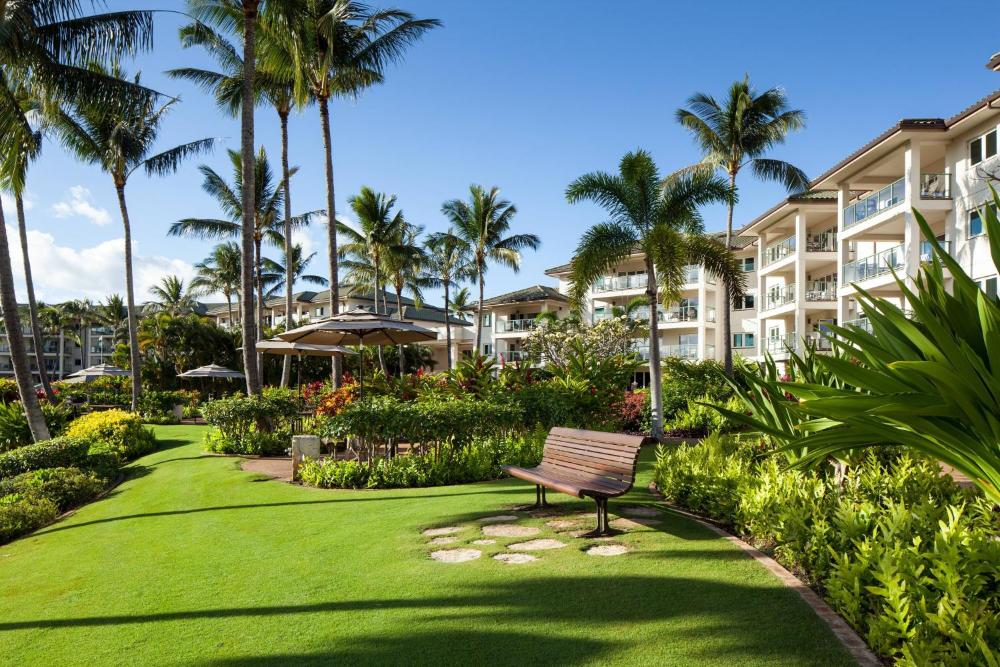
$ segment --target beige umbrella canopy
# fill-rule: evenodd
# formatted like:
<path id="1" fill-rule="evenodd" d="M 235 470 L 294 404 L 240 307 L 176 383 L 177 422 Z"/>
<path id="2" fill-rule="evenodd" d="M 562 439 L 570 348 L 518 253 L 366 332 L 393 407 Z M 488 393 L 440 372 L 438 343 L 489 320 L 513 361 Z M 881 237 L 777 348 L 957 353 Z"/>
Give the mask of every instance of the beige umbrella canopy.
<path id="1" fill-rule="evenodd" d="M 131 372 L 122 368 L 107 364 L 101 364 L 86 368 L 71 374 L 69 377 L 74 378 L 82 378 L 86 380 L 94 379 L 100 377 L 106 377 L 111 376 L 115 377 L 126 376 L 130 376 Z"/>
<path id="2" fill-rule="evenodd" d="M 205 365 L 179 374 L 175 377 L 188 379 L 191 378 L 212 378 L 235 379 L 244 379 L 245 375 L 241 372 L 213 364 Z"/>
<path id="3" fill-rule="evenodd" d="M 326 345 L 311 343 L 289 342 L 278 339 L 269 339 L 256 342 L 256 349 L 262 353 L 292 356 L 335 356 L 343 354 L 357 354 L 353 350 L 337 345 Z"/>
<path id="4" fill-rule="evenodd" d="M 376 314 L 364 309 L 357 309 L 278 334 L 278 338 L 286 342 L 331 345 L 397 345 L 428 341 L 437 339 L 437 333 L 408 321 L 394 319 L 387 315 Z"/>

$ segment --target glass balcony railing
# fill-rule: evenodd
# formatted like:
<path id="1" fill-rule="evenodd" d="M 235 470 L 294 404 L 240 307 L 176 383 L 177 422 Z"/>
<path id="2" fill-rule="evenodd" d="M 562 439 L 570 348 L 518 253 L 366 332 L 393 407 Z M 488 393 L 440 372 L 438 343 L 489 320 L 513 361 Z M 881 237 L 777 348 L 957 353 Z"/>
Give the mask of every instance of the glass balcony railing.
<path id="1" fill-rule="evenodd" d="M 716 322 L 716 308 L 713 306 L 708 306 L 706 309 L 706 322 Z"/>
<path id="2" fill-rule="evenodd" d="M 664 323 L 687 322 L 697 321 L 699 317 L 699 308 L 697 303 L 684 306 L 678 306 L 663 310 L 659 313 L 660 317 L 659 321 Z"/>
<path id="3" fill-rule="evenodd" d="M 496 333 L 512 333 L 529 332 L 534 331 L 537 327 L 537 320 L 533 318 L 527 319 L 506 320 L 498 319 L 496 323 Z"/>
<path id="4" fill-rule="evenodd" d="M 902 268 L 904 263 L 904 245 L 900 244 L 870 256 L 845 264 L 843 268 L 844 278 L 847 283 L 856 283 L 886 274 L 893 270 L 898 270 Z"/>
<path id="5" fill-rule="evenodd" d="M 920 262 L 932 262 L 934 255 L 932 244 L 926 240 L 922 240 L 920 246 Z M 951 242 L 946 240 L 938 239 L 938 242 L 948 254 L 951 254 Z"/>
<path id="6" fill-rule="evenodd" d="M 836 300 L 837 286 L 837 281 L 810 281 L 806 283 L 805 297 L 806 301 L 832 301 Z"/>
<path id="7" fill-rule="evenodd" d="M 813 234 L 808 235 L 806 248 L 807 252 L 835 252 L 837 249 L 837 236 L 836 232 L 825 232 L 827 233 Z"/>
<path id="8" fill-rule="evenodd" d="M 855 326 L 869 333 L 872 333 L 872 328 L 869 319 L 866 317 L 859 318 L 845 321 L 844 324 L 845 327 Z"/>
<path id="9" fill-rule="evenodd" d="M 527 352 L 520 350 L 510 350 L 501 353 L 507 362 L 521 362 L 530 361 Z"/>
<path id="10" fill-rule="evenodd" d="M 696 265 L 688 265 L 684 271 L 684 284 L 698 283 L 700 276 L 700 271 L 701 267 Z"/>
<path id="11" fill-rule="evenodd" d="M 773 309 L 795 301 L 796 297 L 796 283 L 790 283 L 777 287 L 773 287 L 769 289 L 766 296 L 765 309 Z"/>
<path id="12" fill-rule="evenodd" d="M 593 291 L 598 293 L 641 289 L 645 289 L 648 284 L 648 274 L 632 274 L 634 275 L 612 276 L 606 276 L 601 278 L 594 284 Z"/>
<path id="13" fill-rule="evenodd" d="M 789 350 L 794 351 L 799 348 L 799 338 L 795 332 L 790 332 L 780 336 L 773 336 L 768 338 L 766 349 L 772 354 L 778 354 L 787 353 Z"/>
<path id="14" fill-rule="evenodd" d="M 854 203 L 844 209 L 844 229 L 864 221 L 882 211 L 902 203 L 906 194 L 906 185 L 904 177 L 876 192 L 874 192 L 859 199 Z"/>
<path id="15" fill-rule="evenodd" d="M 794 254 L 796 250 L 796 240 L 795 236 L 790 236 L 776 243 L 770 245 L 765 248 L 764 259 L 764 264 L 769 265 Z"/>
<path id="16" fill-rule="evenodd" d="M 823 352 L 828 352 L 833 350 L 833 345 L 830 336 L 821 332 L 815 331 L 807 334 L 806 338 L 806 342 L 813 350 Z"/>
<path id="17" fill-rule="evenodd" d="M 951 199 L 951 174 L 945 173 L 921 173 L 921 183 L 920 195 L 920 199 L 941 200 Z"/>
<path id="18" fill-rule="evenodd" d="M 698 360 L 698 344 L 686 344 L 680 344 L 664 346 L 664 356 L 677 358 L 687 360 Z"/>

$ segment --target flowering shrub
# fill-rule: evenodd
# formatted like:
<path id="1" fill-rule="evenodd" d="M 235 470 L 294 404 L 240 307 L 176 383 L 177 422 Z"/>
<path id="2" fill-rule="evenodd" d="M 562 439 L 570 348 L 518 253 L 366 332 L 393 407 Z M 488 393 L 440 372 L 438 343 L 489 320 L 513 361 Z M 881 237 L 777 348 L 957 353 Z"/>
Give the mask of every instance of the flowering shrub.
<path id="1" fill-rule="evenodd" d="M 19 400 L 20 397 L 16 381 L 10 378 L 0 378 L 0 402 L 9 403 Z"/>
<path id="2" fill-rule="evenodd" d="M 532 359 L 542 359 L 556 368 L 565 369 L 573 364 L 581 349 L 585 350 L 589 356 L 599 359 L 628 356 L 632 354 L 633 344 L 637 331 L 637 322 L 623 316 L 601 320 L 592 326 L 585 325 L 575 318 L 568 318 L 553 320 L 543 320 L 527 338 L 524 343 L 524 348 Z"/>
<path id="3" fill-rule="evenodd" d="M 649 431 L 649 419 L 647 414 L 649 405 L 649 390 L 638 390 L 636 391 L 628 391 L 623 394 L 620 400 L 611 406 L 622 431 L 633 433 L 645 433 Z"/>
<path id="4" fill-rule="evenodd" d="M 119 461 L 126 462 L 153 451 L 156 447 L 156 440 L 152 431 L 143 426 L 142 419 L 139 415 L 121 410 L 116 409 L 106 411 L 89 413 L 78 418 L 71 423 L 66 432 L 66 437 L 90 443 L 90 453 L 109 453 L 117 457 Z"/>
<path id="5" fill-rule="evenodd" d="M 319 396 L 317 401 L 316 414 L 320 416 L 333 416 L 338 414 L 347 406 L 354 402 L 359 397 L 359 385 L 354 382 L 345 382 L 337 389 Z"/>

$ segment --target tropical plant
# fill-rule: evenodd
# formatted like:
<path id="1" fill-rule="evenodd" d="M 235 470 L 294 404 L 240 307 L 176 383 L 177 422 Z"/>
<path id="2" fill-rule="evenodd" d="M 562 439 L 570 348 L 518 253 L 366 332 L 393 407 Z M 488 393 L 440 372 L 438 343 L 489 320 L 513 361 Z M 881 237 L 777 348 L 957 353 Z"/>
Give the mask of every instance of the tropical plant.
<path id="1" fill-rule="evenodd" d="M 452 309 L 451 288 L 474 277 L 474 269 L 468 244 L 451 230 L 447 232 L 440 232 L 430 235 L 424 243 L 424 262 L 425 266 L 424 281 L 429 287 L 442 287 L 445 309 L 446 348 L 447 370 L 451 370 L 453 364 L 452 353 L 452 331 L 451 327 Z"/>
<path id="2" fill-rule="evenodd" d="M 678 122 L 692 132 L 703 153 L 703 164 L 720 171 L 729 179 L 726 202 L 728 209 L 725 243 L 727 249 L 732 248 L 733 216 L 738 197 L 737 178 L 742 168 L 749 167 L 754 175 L 763 180 L 780 182 L 790 192 L 808 189 L 808 179 L 803 171 L 787 162 L 765 157 L 774 147 L 783 143 L 791 132 L 805 128 L 805 114 L 800 110 L 789 109 L 784 89 L 772 88 L 760 93 L 753 88 L 748 75 L 730 86 L 728 95 L 722 103 L 705 93 L 696 93 L 687 102 L 688 108 L 677 109 L 676 116 Z M 730 307 L 721 312 L 724 346 L 724 366 L 727 374 L 732 375 L 732 341 Z M 733 294 L 728 293 L 727 303 L 733 302 Z"/>
<path id="3" fill-rule="evenodd" d="M 383 82 L 385 69 L 388 65 L 402 60 L 406 48 L 416 42 L 429 30 L 441 24 L 436 19 L 418 19 L 399 9 L 375 10 L 351 0 L 306 0 L 289 33 L 296 62 L 300 65 L 295 72 L 297 96 L 306 94 L 318 103 L 323 144 L 328 225 L 327 248 L 330 265 L 330 314 L 339 313 L 339 286 L 337 234 L 332 145 L 329 104 L 331 97 L 340 96 L 354 98 L 365 89 Z M 339 357 L 334 357 L 333 369 L 335 383 L 340 381 L 341 366 Z"/>
<path id="4" fill-rule="evenodd" d="M 403 310 L 402 296 L 404 291 L 409 291 L 416 307 L 420 307 L 423 299 L 422 289 L 428 285 L 422 269 L 424 260 L 424 252 L 418 239 L 424 228 L 407 223 L 400 231 L 400 235 L 386 258 L 387 277 L 393 288 L 396 301 L 396 319 L 403 320 Z M 403 345 L 397 345 L 400 363 L 399 373 L 401 377 L 406 372 L 405 357 Z"/>
<path id="5" fill-rule="evenodd" d="M 648 277 L 646 296 L 650 313 L 656 313 L 661 300 L 667 303 L 678 300 L 687 265 L 697 264 L 718 277 L 734 299 L 743 295 L 746 280 L 731 252 L 717 241 L 706 235 L 698 209 L 702 205 L 725 200 L 729 191 L 725 182 L 707 169 L 685 169 L 662 179 L 652 158 L 647 152 L 640 150 L 625 155 L 620 162 L 618 174 L 595 172 L 583 175 L 568 185 L 566 195 L 568 202 L 592 201 L 606 209 L 611 219 L 586 230 L 572 259 L 570 298 L 578 308 L 595 281 L 637 252 L 642 252 Z M 663 432 L 662 398 L 658 318 L 652 315 L 648 319 L 652 417 L 652 435 L 659 438 Z"/>
<path id="6" fill-rule="evenodd" d="M 315 257 L 317 253 L 314 252 L 304 258 L 301 244 L 295 244 L 293 248 L 292 261 L 288 262 L 283 256 L 281 262 L 265 257 L 262 262 L 262 281 L 266 289 L 265 297 L 270 298 L 276 295 L 278 291 L 286 287 L 287 276 L 291 275 L 293 284 L 301 281 L 309 284 L 323 287 L 328 285 L 328 281 L 325 277 L 314 274 L 306 273 L 308 265 Z"/>
<path id="7" fill-rule="evenodd" d="M 96 165 L 111 177 L 117 194 L 124 233 L 125 277 L 129 327 L 129 341 L 132 369 L 140 368 L 137 337 L 138 311 L 135 301 L 132 254 L 131 224 L 126 201 L 125 190 L 128 180 L 137 170 L 142 169 L 150 176 L 161 176 L 175 172 L 185 159 L 212 149 L 215 139 L 205 138 L 179 145 L 159 153 L 151 154 L 164 118 L 178 100 L 174 98 L 160 105 L 151 97 L 136 105 L 124 100 L 98 106 L 79 102 L 73 110 L 58 109 L 53 112 L 53 122 L 65 146 L 81 160 Z M 139 373 L 132 373 L 132 409 L 136 410 L 141 389 Z M 117 66 L 109 71 L 113 76 L 121 77 L 123 73 Z M 141 80 L 137 74 L 133 81 L 137 86 Z M 104 72 L 99 66 L 91 65 L 95 71 Z"/>
<path id="8" fill-rule="evenodd" d="M 210 256 L 201 262 L 195 264 L 196 275 L 189 284 L 189 288 L 193 294 L 222 294 L 227 304 L 228 321 L 231 327 L 235 321 L 233 314 L 232 300 L 234 296 L 240 299 L 240 247 L 233 241 L 215 245 Z"/>
<path id="9" fill-rule="evenodd" d="M 196 301 L 190 289 L 186 288 L 184 280 L 177 275 L 168 275 L 161 278 L 160 282 L 149 289 L 153 299 L 146 307 L 152 312 L 164 312 L 174 316 L 184 315 L 194 312 L 196 305 Z"/>
<path id="10" fill-rule="evenodd" d="M 471 293 L 467 287 L 458 288 L 451 297 L 449 305 L 452 310 L 461 315 L 468 311 L 472 300 Z"/>
<path id="11" fill-rule="evenodd" d="M 464 241 L 468 246 L 479 291 L 476 315 L 478 322 L 481 326 L 486 273 L 490 263 L 498 263 L 516 272 L 520 269 L 521 253 L 525 248 L 535 250 L 541 245 L 538 235 L 528 233 L 508 235 L 517 210 L 514 204 L 501 198 L 497 187 L 493 187 L 487 192 L 481 185 L 471 185 L 469 191 L 469 201 L 456 199 L 445 202 L 442 206 L 442 212 L 450 221 L 454 234 Z M 482 349 L 482 327 L 477 324 L 475 347 L 477 351 Z"/>

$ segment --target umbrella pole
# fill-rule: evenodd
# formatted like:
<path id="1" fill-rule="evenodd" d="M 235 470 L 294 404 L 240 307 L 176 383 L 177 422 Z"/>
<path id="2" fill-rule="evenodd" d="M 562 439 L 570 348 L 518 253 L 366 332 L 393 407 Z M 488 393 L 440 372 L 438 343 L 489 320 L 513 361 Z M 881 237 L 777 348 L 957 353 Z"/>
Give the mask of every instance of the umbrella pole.
<path id="1" fill-rule="evenodd" d="M 301 385 L 302 371 L 302 356 L 300 353 L 297 357 L 297 387 L 298 399 L 300 410 L 302 407 L 302 389 Z"/>

